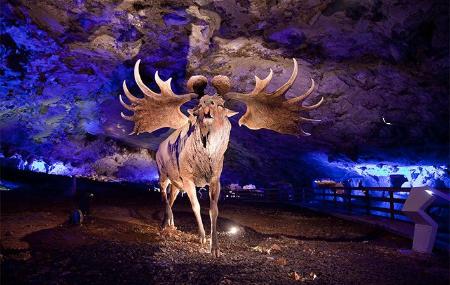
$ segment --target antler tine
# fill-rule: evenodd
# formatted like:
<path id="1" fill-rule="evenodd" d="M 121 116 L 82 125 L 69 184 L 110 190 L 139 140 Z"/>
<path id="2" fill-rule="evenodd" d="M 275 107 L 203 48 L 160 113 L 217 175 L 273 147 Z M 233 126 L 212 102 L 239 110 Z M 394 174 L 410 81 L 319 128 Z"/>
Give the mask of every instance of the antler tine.
<path id="1" fill-rule="evenodd" d="M 273 74 L 273 72 L 271 68 L 269 74 L 265 79 L 262 79 L 262 80 L 257 76 L 255 74 L 255 81 L 256 81 L 254 90 L 251 93 L 251 95 L 257 95 L 262 93 L 266 89 L 272 78 Z"/>
<path id="2" fill-rule="evenodd" d="M 142 92 L 146 95 L 150 97 L 159 97 L 159 94 L 158 94 L 154 92 L 144 84 L 141 78 L 139 71 L 140 59 L 136 62 L 134 69 L 134 74 L 135 80 L 138 86 Z"/>
<path id="3" fill-rule="evenodd" d="M 305 136 L 309 136 L 312 134 L 305 131 L 301 128 L 299 128 L 299 130 L 301 134 L 301 135 Z"/>
<path id="4" fill-rule="evenodd" d="M 290 104 L 294 104 L 298 102 L 301 102 L 309 96 L 313 91 L 315 87 L 315 82 L 311 77 L 311 87 L 303 94 L 299 96 L 290 99 L 285 103 Z"/>
<path id="5" fill-rule="evenodd" d="M 315 122 L 321 122 L 321 120 L 319 119 L 314 119 L 302 117 L 300 117 L 300 121 Z"/>
<path id="6" fill-rule="evenodd" d="M 128 89 L 126 83 L 125 79 L 123 82 L 123 89 L 126 96 L 132 103 L 137 103 L 141 101 L 143 100 L 141 99 L 136 97 L 131 94 Z"/>
<path id="7" fill-rule="evenodd" d="M 121 117 L 125 119 L 125 120 L 132 121 L 133 121 L 133 117 L 135 116 L 129 116 L 125 115 L 122 111 L 121 113 Z"/>
<path id="8" fill-rule="evenodd" d="M 131 106 L 127 104 L 123 101 L 122 95 L 119 95 L 119 100 L 122 106 L 126 109 L 132 111 L 134 111 L 134 108 Z"/>
<path id="9" fill-rule="evenodd" d="M 300 106 L 301 110 L 312 110 L 317 108 L 324 102 L 324 98 L 322 97 L 320 101 L 317 103 L 313 105 L 307 106 Z"/>
<path id="10" fill-rule="evenodd" d="M 297 75 L 298 71 L 298 67 L 297 62 L 295 58 L 293 58 L 294 66 L 293 72 L 292 72 L 291 76 L 288 81 L 275 91 L 271 94 L 271 97 L 276 97 L 284 95 L 293 84 L 295 82 Z"/>
<path id="11" fill-rule="evenodd" d="M 155 73 L 155 80 L 161 91 L 161 96 L 165 96 L 167 97 L 171 96 L 175 96 L 171 88 L 171 82 L 172 78 L 167 79 L 169 80 L 163 81 L 159 76 L 159 74 L 157 70 Z"/>

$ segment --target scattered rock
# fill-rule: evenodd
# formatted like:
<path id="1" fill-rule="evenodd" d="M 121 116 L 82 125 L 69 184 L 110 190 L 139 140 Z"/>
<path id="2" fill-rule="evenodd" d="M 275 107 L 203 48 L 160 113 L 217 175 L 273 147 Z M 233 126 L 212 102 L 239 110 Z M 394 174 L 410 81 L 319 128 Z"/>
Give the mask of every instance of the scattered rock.
<path id="1" fill-rule="evenodd" d="M 300 280 L 301 278 L 301 276 L 295 271 L 290 273 L 289 272 L 289 276 L 296 281 Z"/>
<path id="2" fill-rule="evenodd" d="M 268 254 L 277 253 L 281 252 L 282 250 L 280 246 L 276 244 L 273 244 L 268 250 L 267 252 Z"/>
<path id="3" fill-rule="evenodd" d="M 286 263 L 288 263 L 286 258 L 281 257 L 281 258 L 274 259 L 276 260 L 274 262 L 278 265 L 284 266 L 288 264 Z"/>
<path id="4" fill-rule="evenodd" d="M 252 251 L 261 252 L 261 253 L 266 251 L 262 248 L 262 247 L 258 245 L 259 246 L 251 247 L 251 249 Z"/>
<path id="5" fill-rule="evenodd" d="M 296 271 L 290 273 L 290 277 L 296 281 L 304 282 L 307 281 L 312 281 L 317 279 L 317 275 L 313 272 L 307 273 L 299 273 Z"/>

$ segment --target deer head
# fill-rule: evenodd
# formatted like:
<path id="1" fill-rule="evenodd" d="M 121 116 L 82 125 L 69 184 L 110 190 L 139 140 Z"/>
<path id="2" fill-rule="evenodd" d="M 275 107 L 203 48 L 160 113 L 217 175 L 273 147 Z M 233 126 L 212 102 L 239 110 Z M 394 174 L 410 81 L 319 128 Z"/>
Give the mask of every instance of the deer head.
<path id="1" fill-rule="evenodd" d="M 201 98 L 199 104 L 193 110 L 189 110 L 189 113 L 196 118 L 196 122 L 205 127 L 211 127 L 216 126 L 218 127 L 222 126 L 227 117 L 230 117 L 238 113 L 224 107 L 225 100 L 219 96 L 214 96 L 206 95 Z"/>
<path id="2" fill-rule="evenodd" d="M 228 118 L 237 114 L 238 112 L 231 111 L 230 109 L 225 108 L 224 103 L 225 103 L 224 99 L 219 96 L 204 95 L 200 99 L 199 104 L 193 109 L 188 111 L 191 116 L 191 123 L 199 125 L 200 133 L 203 145 L 206 145 L 206 140 L 210 134 L 216 134 L 223 131 L 225 132 L 229 132 L 231 125 Z"/>
<path id="3" fill-rule="evenodd" d="M 126 104 L 120 95 L 120 102 L 126 109 L 135 112 L 132 116 L 121 114 L 124 119 L 136 122 L 132 134 L 146 132 L 150 133 L 158 129 L 166 127 L 177 129 L 188 123 L 189 119 L 180 110 L 181 105 L 195 98 L 201 97 L 199 103 L 194 109 L 188 111 L 205 132 L 215 126 L 220 127 L 231 116 L 237 113 L 224 107 L 225 101 L 232 100 L 244 103 L 246 107 L 246 113 L 239 119 L 239 124 L 255 130 L 265 128 L 284 134 L 299 135 L 311 135 L 302 129 L 301 124 L 305 122 L 316 122 L 321 120 L 312 119 L 301 116 L 300 112 L 316 109 L 323 103 L 323 98 L 316 104 L 309 106 L 303 106 L 302 102 L 312 93 L 315 87 L 314 79 L 311 79 L 311 87 L 302 95 L 289 99 L 284 96 L 293 84 L 297 76 L 298 70 L 297 62 L 293 58 L 294 66 L 293 73 L 287 82 L 270 94 L 266 89 L 272 78 L 273 74 L 272 69 L 265 79 L 261 79 L 255 76 L 256 83 L 254 89 L 249 93 L 230 92 L 230 81 L 228 77 L 221 75 L 213 77 L 212 84 L 217 92 L 214 96 L 204 95 L 204 90 L 207 84 L 207 79 L 203 76 L 192 76 L 187 83 L 188 90 L 192 93 L 181 95 L 175 95 L 170 86 L 171 78 L 165 81 L 161 79 L 156 71 L 155 80 L 161 91 L 159 94 L 151 90 L 143 83 L 139 73 L 140 60 L 137 61 L 134 70 L 135 81 L 145 96 L 141 98 L 137 98 L 130 93 L 124 80 L 123 85 L 124 93 L 131 103 L 131 105 Z"/>

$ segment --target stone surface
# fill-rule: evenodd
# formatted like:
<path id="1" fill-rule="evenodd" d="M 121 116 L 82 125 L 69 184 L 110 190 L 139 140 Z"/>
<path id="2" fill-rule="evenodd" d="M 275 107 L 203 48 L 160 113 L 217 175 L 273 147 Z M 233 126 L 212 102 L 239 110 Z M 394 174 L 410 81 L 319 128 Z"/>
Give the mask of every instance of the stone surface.
<path id="1" fill-rule="evenodd" d="M 143 1 L 25 1 L 17 0 L 6 2 L 1 12 L 0 126 L 2 162 L 31 169 L 42 164 L 47 172 L 57 164 L 63 174 L 74 174 L 113 180 L 147 180 L 156 178 L 155 165 L 151 157 L 160 141 L 170 133 L 164 130 L 151 135 L 128 136 L 132 125 L 120 118 L 121 107 L 117 99 L 122 81 L 126 80 L 134 93 L 139 94 L 132 78 L 132 67 L 137 59 L 142 59 L 141 73 L 145 82 L 154 88 L 153 75 L 157 69 L 164 80 L 172 75 L 174 91 L 184 93 L 186 79 L 192 74 L 201 74 L 211 77 L 218 74 L 230 76 L 235 91 L 250 91 L 254 84 L 254 75 L 265 76 L 271 67 L 275 75 L 269 88 L 273 89 L 286 81 L 292 70 L 291 57 L 299 61 L 299 77 L 287 96 L 301 95 L 309 86 L 309 78 L 314 78 L 318 87 L 307 103 L 315 102 L 323 95 L 325 104 L 309 115 L 323 121 L 305 126 L 312 136 L 298 139 L 263 130 L 251 131 L 236 124 L 238 118 L 234 118 L 230 148 L 226 156 L 223 179 L 228 182 L 267 184 L 280 181 L 296 184 L 310 184 L 311 179 L 321 177 L 340 179 L 344 176 L 362 175 L 354 168 L 366 164 L 385 164 L 395 166 L 421 165 L 438 168 L 448 163 L 449 49 L 448 5 L 443 1 L 374 1 L 326 0 L 291 1 L 154 1 L 150 4 Z M 431 182 L 448 185 L 448 171 L 442 175 Z M 237 105 L 232 107 L 243 112 L 245 107 Z"/>
<path id="2" fill-rule="evenodd" d="M 449 284 L 449 258 L 445 251 L 436 251 L 432 255 L 406 254 L 404 249 L 410 246 L 410 241 L 368 224 L 346 221 L 335 217 L 296 208 L 271 207 L 252 204 L 235 205 L 227 203 L 221 205 L 218 221 L 219 240 L 222 256 L 214 259 L 208 251 L 208 245 L 199 245 L 196 222 L 187 197 L 179 197 L 175 203 L 174 217 L 177 228 L 161 231 L 159 227 L 163 215 L 158 195 L 134 191 L 127 187 L 128 196 L 110 190 L 104 201 L 96 200 L 92 215 L 79 227 L 65 224 L 69 202 L 63 203 L 58 195 L 28 201 L 28 197 L 32 192 L 20 193 L 11 191 L 2 196 L 5 205 L 2 209 L 0 236 L 2 259 L 2 284 L 15 284 L 178 284 L 298 284 L 302 282 L 309 284 Z M 242 229 L 239 235 L 229 235 L 229 228 L 238 225 Z M 205 227 L 209 226 L 207 209 L 202 214 Z M 282 250 L 267 252 L 277 244 Z"/>

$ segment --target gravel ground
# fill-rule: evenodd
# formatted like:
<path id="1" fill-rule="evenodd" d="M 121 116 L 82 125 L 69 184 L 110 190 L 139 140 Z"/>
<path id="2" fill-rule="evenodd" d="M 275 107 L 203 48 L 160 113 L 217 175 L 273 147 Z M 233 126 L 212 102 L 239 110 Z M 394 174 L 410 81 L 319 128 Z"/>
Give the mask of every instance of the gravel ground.
<path id="1" fill-rule="evenodd" d="M 199 244 L 194 216 L 185 200 L 176 201 L 174 212 L 176 228 L 160 231 L 159 226 L 162 213 L 158 199 L 130 199 L 97 203 L 93 209 L 93 215 L 80 226 L 68 225 L 67 220 L 71 205 L 61 203 L 30 203 L 25 206 L 15 205 L 16 201 L 9 203 L 3 194 L 1 222 L 1 284 L 299 284 L 449 284 L 449 259 L 447 253 L 437 252 L 430 256 L 412 253 L 404 249 L 411 247 L 411 242 L 371 226 L 354 223 L 300 209 L 253 204 L 239 204 L 221 203 L 220 208 L 219 227 L 222 257 L 214 258 L 207 252 L 207 247 Z M 205 207 L 203 217 L 205 229 L 209 229 L 209 218 Z M 235 234 L 228 233 L 233 226 L 239 231 Z"/>

